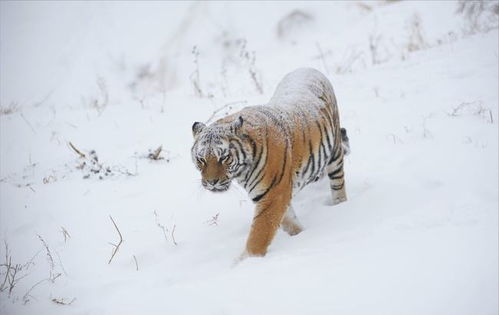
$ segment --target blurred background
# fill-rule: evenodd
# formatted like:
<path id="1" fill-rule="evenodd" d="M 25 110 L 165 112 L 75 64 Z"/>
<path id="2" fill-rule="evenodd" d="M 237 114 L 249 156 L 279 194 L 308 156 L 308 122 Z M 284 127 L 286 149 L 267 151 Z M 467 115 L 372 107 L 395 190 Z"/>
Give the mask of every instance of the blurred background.
<path id="1" fill-rule="evenodd" d="M 497 314 L 498 278 L 498 52 L 499 3 L 495 1 L 383 1 L 285 2 L 87 2 L 1 1 L 0 6 L 0 240 L 0 309 L 3 314 L 111 314 L 120 313 L 229 314 L 362 314 Z M 250 259 L 233 268 L 230 263 L 242 252 L 254 209 L 244 190 L 235 186 L 226 194 L 216 195 L 203 191 L 190 157 L 192 122 L 209 122 L 252 104 L 266 104 L 283 75 L 301 67 L 314 67 L 326 75 L 335 87 L 342 124 L 349 131 L 352 153 L 346 161 L 348 202 L 333 208 L 326 205 L 330 194 L 325 180 L 313 185 L 295 199 L 295 209 L 306 230 L 292 239 L 279 232 L 265 259 Z M 117 250 L 120 234 L 124 241 Z"/>

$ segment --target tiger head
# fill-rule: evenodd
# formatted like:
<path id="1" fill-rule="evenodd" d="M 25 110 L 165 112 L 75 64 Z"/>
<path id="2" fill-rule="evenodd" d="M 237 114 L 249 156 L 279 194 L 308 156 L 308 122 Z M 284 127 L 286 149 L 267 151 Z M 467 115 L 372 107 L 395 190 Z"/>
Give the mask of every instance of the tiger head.
<path id="1" fill-rule="evenodd" d="M 227 123 L 225 122 L 216 122 L 212 125 L 208 126 L 200 122 L 195 122 L 192 127 L 192 131 L 195 141 L 191 150 L 192 160 L 201 173 L 201 182 L 203 187 L 211 191 L 216 192 L 226 191 L 229 187 L 232 179 L 240 175 L 246 165 L 244 150 L 243 143 L 240 138 L 240 130 L 243 124 L 243 119 L 239 116 L 235 121 Z"/>

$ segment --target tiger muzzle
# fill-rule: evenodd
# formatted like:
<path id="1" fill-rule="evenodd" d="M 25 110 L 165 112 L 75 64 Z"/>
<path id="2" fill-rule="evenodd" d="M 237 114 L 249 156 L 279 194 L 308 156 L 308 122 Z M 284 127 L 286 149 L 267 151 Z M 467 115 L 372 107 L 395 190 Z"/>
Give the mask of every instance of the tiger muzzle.
<path id="1" fill-rule="evenodd" d="M 230 186 L 230 180 L 223 180 L 216 179 L 212 180 L 202 180 L 202 184 L 204 188 L 213 192 L 223 192 L 227 190 Z"/>

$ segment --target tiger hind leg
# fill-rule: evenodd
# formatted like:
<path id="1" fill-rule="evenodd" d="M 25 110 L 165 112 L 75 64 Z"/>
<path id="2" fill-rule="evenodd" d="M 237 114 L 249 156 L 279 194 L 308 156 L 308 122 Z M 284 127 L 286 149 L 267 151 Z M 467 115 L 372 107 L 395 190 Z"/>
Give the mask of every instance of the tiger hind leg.
<path id="1" fill-rule="evenodd" d="M 287 210 L 281 222 L 281 228 L 290 235 L 292 236 L 300 233 L 303 229 L 297 218 L 295 213 L 291 205 L 290 205 Z"/>
<path id="2" fill-rule="evenodd" d="M 332 193 L 332 204 L 334 205 L 338 204 L 347 200 L 346 190 L 345 189 L 345 182 L 343 164 L 343 150 L 342 146 L 337 146 L 337 150 L 334 152 L 333 156 L 327 166 L 326 169 L 329 179 L 330 188 Z"/>

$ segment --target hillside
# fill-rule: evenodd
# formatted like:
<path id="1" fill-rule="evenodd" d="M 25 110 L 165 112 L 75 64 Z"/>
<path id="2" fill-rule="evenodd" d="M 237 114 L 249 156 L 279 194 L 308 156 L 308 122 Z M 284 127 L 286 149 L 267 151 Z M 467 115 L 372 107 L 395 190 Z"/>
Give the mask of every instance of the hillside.
<path id="1" fill-rule="evenodd" d="M 0 2 L 0 276 L 0 314 L 480 314 L 498 314 L 498 301 L 499 111 L 498 2 L 484 2 L 484 7 L 448 2 L 321 2 L 80 3 Z M 248 105 L 267 103 L 282 76 L 299 67 L 316 67 L 332 81 L 338 100 L 342 126 L 348 129 L 352 151 L 345 166 L 348 201 L 332 208 L 326 179 L 304 189 L 294 201 L 294 208 L 306 230 L 293 238 L 279 230 L 265 258 L 249 258 L 234 266 L 233 261 L 242 252 L 254 209 L 244 190 L 236 185 L 223 195 L 204 191 L 190 156 L 192 122 L 210 121 Z M 123 240 L 113 258 L 112 254 L 120 239 L 117 228 Z"/>

